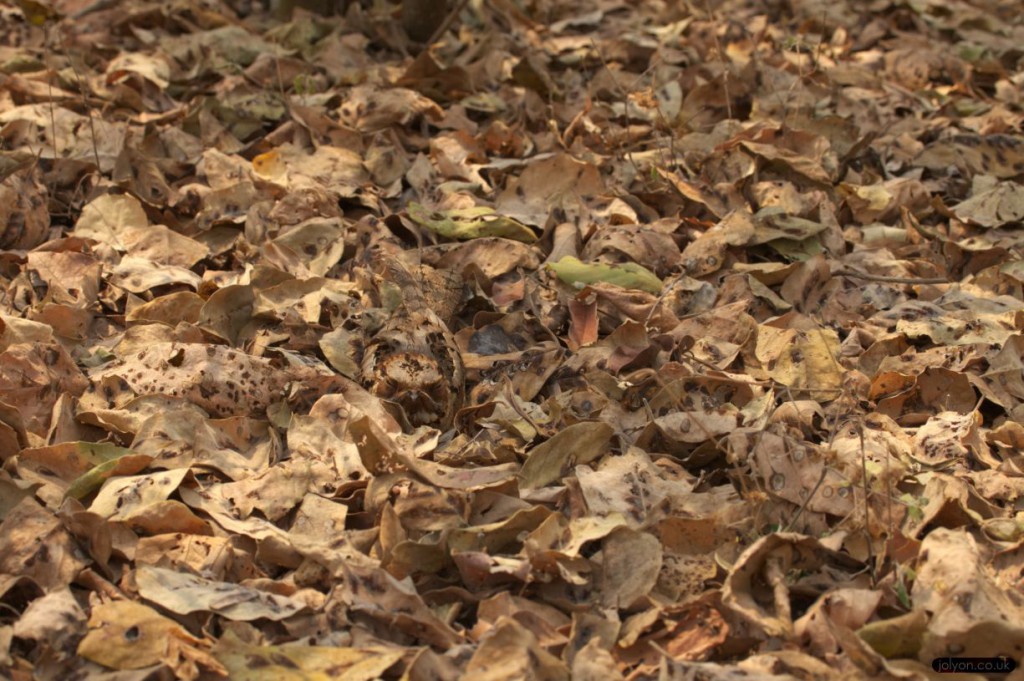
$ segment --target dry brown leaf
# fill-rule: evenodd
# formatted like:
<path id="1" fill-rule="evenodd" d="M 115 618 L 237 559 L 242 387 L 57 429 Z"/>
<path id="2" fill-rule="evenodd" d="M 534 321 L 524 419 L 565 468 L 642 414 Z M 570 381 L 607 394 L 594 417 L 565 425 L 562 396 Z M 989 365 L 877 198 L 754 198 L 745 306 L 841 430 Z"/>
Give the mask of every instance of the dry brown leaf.
<path id="1" fill-rule="evenodd" d="M 534 490 L 560 480 L 574 463 L 587 463 L 602 457 L 615 430 L 609 424 L 598 422 L 584 422 L 568 427 L 531 451 L 519 474 L 521 489 L 526 490 Z"/>
<path id="2" fill-rule="evenodd" d="M 89 631 L 79 644 L 78 655 L 107 667 L 118 670 L 140 669 L 161 663 L 166 664 L 181 678 L 194 679 L 199 676 L 199 666 L 221 676 L 228 672 L 209 652 L 209 642 L 194 637 L 174 621 L 160 615 L 153 609 L 132 601 L 114 601 L 93 607 L 89 620 Z"/>
<path id="3" fill-rule="evenodd" d="M 194 344 L 158 343 L 93 372 L 91 376 L 92 386 L 79 405 L 82 411 L 123 406 L 137 396 L 163 395 L 188 401 L 216 416 L 244 415 L 262 412 L 273 402 L 283 398 L 283 390 L 290 377 L 288 372 L 274 368 L 268 360 L 251 356 L 223 346 Z"/>
<path id="4" fill-rule="evenodd" d="M 347 648 L 297 645 L 277 646 L 262 646 L 248 645 L 230 634 L 223 637 L 211 652 L 224 666 L 230 678 L 246 681 L 258 681 L 295 680 L 315 678 L 339 678 L 348 681 L 373 681 L 403 658 L 402 651 L 385 648 Z"/>
<path id="5" fill-rule="evenodd" d="M 85 632 L 87 616 L 68 588 L 64 587 L 54 590 L 30 603 L 23 614 L 13 625 L 13 635 L 18 638 L 31 640 L 48 645 L 56 651 L 70 651 Z"/>
<path id="6" fill-rule="evenodd" d="M 918 658 L 928 660 L 951 654 L 973 657 L 1013 657 L 1015 649 L 1024 643 L 1024 632 L 1019 624 L 1024 620 L 1024 600 L 1017 591 L 1004 589 L 990 572 L 982 550 L 972 538 L 963 531 L 941 528 L 929 533 L 922 543 L 919 565 L 911 594 L 915 608 L 933 613 Z"/>
<path id="7" fill-rule="evenodd" d="M 549 681 L 570 679 L 568 668 L 561 661 L 539 646 L 537 640 L 529 631 L 512 619 L 503 617 L 483 639 L 466 667 L 466 674 L 480 677 L 497 678 L 528 678 Z"/>
<path id="8" fill-rule="evenodd" d="M 0 222 L 3 226 L 0 236 L 0 246 L 6 249 L 32 249 L 45 242 L 49 234 L 50 216 L 46 208 L 46 189 L 39 180 L 38 173 L 31 169 L 26 169 L 7 176 L 0 180 Z"/>
<path id="9" fill-rule="evenodd" d="M 136 571 L 135 579 L 140 595 L 147 600 L 157 604 L 169 611 L 182 615 L 200 611 L 208 611 L 230 620 L 245 621 L 259 619 L 280 620 L 290 617 L 303 610 L 305 606 L 301 601 L 237 584 L 215 581 L 170 569 L 143 565 Z"/>
<path id="10" fill-rule="evenodd" d="M 560 208 L 563 219 L 572 218 L 580 214 L 580 204 L 603 192 L 603 184 L 596 166 L 577 161 L 564 153 L 546 158 L 538 158 L 529 163 L 520 176 L 499 196 L 496 207 L 499 212 L 526 224 L 543 228 L 553 209 Z"/>
<path id="11" fill-rule="evenodd" d="M 853 572 L 858 563 L 844 554 L 828 549 L 816 539 L 793 533 L 776 533 L 760 539 L 742 553 L 730 570 L 722 591 L 722 603 L 734 613 L 754 625 L 762 635 L 788 637 L 794 634 L 788 575 L 792 566 L 799 564 L 802 569 L 814 569 L 827 564 L 837 571 L 845 569 Z"/>
<path id="12" fill-rule="evenodd" d="M 657 538 L 649 534 L 619 527 L 602 541 L 601 598 L 606 608 L 629 609 L 641 598 L 648 595 L 655 585 L 662 563 L 662 546 Z"/>
<path id="13" fill-rule="evenodd" d="M 63 347 L 48 339 L 42 342 L 6 344 L 0 356 L 0 389 L 4 393 L 3 402 L 21 413 L 25 429 L 39 435 L 45 433 L 49 425 L 50 413 L 59 394 L 80 395 L 86 386 L 86 380 Z"/>

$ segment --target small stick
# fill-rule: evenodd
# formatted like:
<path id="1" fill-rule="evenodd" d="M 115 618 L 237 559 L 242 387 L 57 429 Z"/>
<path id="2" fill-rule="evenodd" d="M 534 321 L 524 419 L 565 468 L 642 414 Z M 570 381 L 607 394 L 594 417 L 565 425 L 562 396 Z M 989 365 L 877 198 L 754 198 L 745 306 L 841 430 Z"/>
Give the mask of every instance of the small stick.
<path id="1" fill-rule="evenodd" d="M 835 275 L 846 276 L 871 281 L 890 283 L 915 284 L 946 284 L 951 283 L 948 279 L 940 277 L 927 278 L 907 277 L 902 277 L 870 274 L 844 269 L 840 269 L 833 273 Z"/>
<path id="2" fill-rule="evenodd" d="M 439 40 L 442 35 L 446 32 L 455 19 L 467 5 L 469 0 L 460 0 L 453 9 L 452 9 L 431 36 L 427 43 L 429 46 Z"/>

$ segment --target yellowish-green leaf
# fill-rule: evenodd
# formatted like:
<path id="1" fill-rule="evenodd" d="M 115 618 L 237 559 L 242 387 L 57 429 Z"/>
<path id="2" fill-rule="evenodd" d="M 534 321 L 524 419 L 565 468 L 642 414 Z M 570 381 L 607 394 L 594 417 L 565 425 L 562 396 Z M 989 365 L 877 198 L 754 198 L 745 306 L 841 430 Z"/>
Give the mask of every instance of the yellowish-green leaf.
<path id="1" fill-rule="evenodd" d="M 31 25 L 41 26 L 49 20 L 55 20 L 61 17 L 48 3 L 38 2 L 35 0 L 15 0 L 16 4 L 22 9 L 25 17 Z"/>
<path id="2" fill-rule="evenodd" d="M 377 678 L 402 658 L 401 649 L 335 647 L 294 645 L 272 646 L 248 646 L 231 633 L 224 635 L 214 650 L 214 654 L 229 672 L 230 678 L 240 681 L 300 680 L 307 681 L 315 680 L 344 679 L 348 681 L 366 681 Z"/>
<path id="3" fill-rule="evenodd" d="M 768 243 L 768 246 L 772 248 L 789 261 L 805 261 L 816 255 L 821 254 L 824 250 L 819 239 L 815 237 L 799 241 L 784 239 L 776 240 Z"/>
<path id="4" fill-rule="evenodd" d="M 857 635 L 878 653 L 887 658 L 916 657 L 921 645 L 928 621 L 927 615 L 922 610 L 914 610 L 903 615 L 870 623 L 857 630 Z"/>
<path id="5" fill-rule="evenodd" d="M 662 281 L 649 270 L 635 263 L 626 263 L 619 265 L 609 265 L 597 263 L 584 263 L 572 256 L 566 256 L 556 263 L 548 265 L 563 282 L 572 285 L 600 282 L 616 285 L 624 288 L 637 289 L 656 294 L 662 290 Z"/>
<path id="6" fill-rule="evenodd" d="M 105 446 L 118 451 L 113 457 L 95 466 L 72 482 L 65 494 L 66 497 L 81 499 L 97 489 L 107 480 L 113 477 L 125 475 L 131 475 L 141 472 L 153 460 L 152 456 L 139 454 L 135 454 L 132 450 L 108 445 L 91 445 L 95 447 Z M 80 443 L 87 446 L 92 443 Z"/>
<path id="7" fill-rule="evenodd" d="M 408 207 L 408 214 L 412 220 L 441 236 L 452 239 L 465 240 L 486 237 L 500 237 L 528 243 L 536 241 L 537 237 L 531 229 L 517 220 L 498 214 L 491 208 L 483 206 L 445 211 L 432 211 L 417 203 L 411 202 Z"/>

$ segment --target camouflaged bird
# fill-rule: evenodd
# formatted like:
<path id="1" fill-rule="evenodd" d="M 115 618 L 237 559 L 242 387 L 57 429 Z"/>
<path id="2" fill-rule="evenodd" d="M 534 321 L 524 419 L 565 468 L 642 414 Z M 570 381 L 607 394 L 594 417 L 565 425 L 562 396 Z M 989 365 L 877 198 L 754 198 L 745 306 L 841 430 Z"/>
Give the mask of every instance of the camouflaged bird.
<path id="1" fill-rule="evenodd" d="M 397 288 L 402 296 L 391 316 L 372 337 L 366 346 L 361 367 L 364 386 L 374 395 L 401 406 L 411 426 L 431 426 L 444 431 L 451 427 L 455 414 L 462 405 L 464 394 L 464 370 L 461 356 L 446 321 L 436 310 L 447 316 L 453 313 L 456 306 L 454 288 L 452 281 L 427 268 L 421 270 L 426 287 L 395 259 L 389 259 L 383 265 L 383 282 Z"/>

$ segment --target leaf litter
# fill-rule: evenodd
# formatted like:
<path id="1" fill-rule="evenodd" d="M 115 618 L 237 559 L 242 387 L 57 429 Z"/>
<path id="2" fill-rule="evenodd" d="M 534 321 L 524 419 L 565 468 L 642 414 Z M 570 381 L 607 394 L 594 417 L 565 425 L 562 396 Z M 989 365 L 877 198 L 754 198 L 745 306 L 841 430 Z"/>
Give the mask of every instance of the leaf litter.
<path id="1" fill-rule="evenodd" d="M 1024 23 L 1014 2 L 739 3 L 466 2 L 429 50 L 407 39 L 389 2 L 346 2 L 328 17 L 299 10 L 286 22 L 254 2 L 19 2 L 0 7 L 0 237 L 3 285 L 0 337 L 0 668 L 6 678 L 684 679 L 932 678 L 932 660 L 948 657 L 1024 658 L 1024 460 L 1024 251 L 1018 238 L 1024 216 Z"/>

